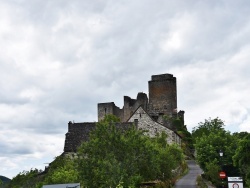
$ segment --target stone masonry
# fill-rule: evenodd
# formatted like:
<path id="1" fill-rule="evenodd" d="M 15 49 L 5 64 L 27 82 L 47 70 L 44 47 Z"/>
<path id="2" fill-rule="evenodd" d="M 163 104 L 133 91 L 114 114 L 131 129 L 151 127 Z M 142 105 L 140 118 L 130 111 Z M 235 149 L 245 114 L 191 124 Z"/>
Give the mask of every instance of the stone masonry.
<path id="1" fill-rule="evenodd" d="M 120 118 L 122 122 L 126 122 L 131 116 L 139 106 L 142 106 L 151 117 L 156 121 L 163 123 L 163 116 L 166 115 L 170 117 L 177 116 L 177 95 L 176 78 L 171 74 L 163 74 L 159 75 L 153 75 L 148 83 L 149 93 L 149 99 L 146 93 L 139 92 L 136 99 L 133 99 L 127 96 L 124 96 L 124 104 L 123 108 L 117 107 L 114 102 L 104 103 L 98 103 L 98 121 L 104 118 L 106 114 L 111 114 L 115 115 Z M 184 121 L 184 113 L 182 113 L 182 117 Z"/>
<path id="2" fill-rule="evenodd" d="M 176 144 L 181 144 L 181 137 L 172 130 L 153 120 L 142 107 L 139 107 L 136 111 L 130 118 L 128 121 L 129 122 L 138 122 L 137 125 L 138 129 L 147 131 L 146 134 L 151 137 L 155 137 L 158 134 L 160 134 L 164 132 L 167 136 L 167 141 L 169 144 L 178 143 Z"/>
<path id="3" fill-rule="evenodd" d="M 112 114 L 120 118 L 121 122 L 116 124 L 117 128 L 125 130 L 135 125 L 139 129 L 146 130 L 146 134 L 152 137 L 163 132 L 167 133 L 167 141 L 170 145 L 172 143 L 181 144 L 181 138 L 175 131 L 175 127 L 172 126 L 171 123 L 164 121 L 164 116 L 173 117 L 179 116 L 184 124 L 184 111 L 177 112 L 177 97 L 176 78 L 171 74 L 162 74 L 160 75 L 153 75 L 148 83 L 149 89 L 149 99 L 146 93 L 139 92 L 136 99 L 133 99 L 127 96 L 124 96 L 124 106 L 121 108 L 117 107 L 114 102 L 100 103 L 99 102 L 97 106 L 98 110 L 98 121 L 102 120 L 107 114 Z M 81 143 L 89 140 L 90 132 L 95 129 L 97 123 L 93 122 L 76 123 L 68 122 L 68 131 L 66 134 L 64 150 L 65 153 L 72 153 L 76 152 Z"/>

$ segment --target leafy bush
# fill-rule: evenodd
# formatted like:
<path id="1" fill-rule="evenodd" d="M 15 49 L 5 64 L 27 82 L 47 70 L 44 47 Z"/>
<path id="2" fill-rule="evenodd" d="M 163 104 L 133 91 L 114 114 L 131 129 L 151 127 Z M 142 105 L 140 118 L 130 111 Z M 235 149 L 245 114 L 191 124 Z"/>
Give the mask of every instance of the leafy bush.
<path id="1" fill-rule="evenodd" d="M 143 131 L 139 131 L 134 127 L 126 131 L 119 130 L 114 124 L 107 121 L 102 122 L 97 124 L 95 131 L 91 134 L 89 142 L 83 143 L 78 152 L 79 159 L 78 164 L 79 177 L 83 180 L 84 186 L 93 188 L 98 187 L 98 188 L 105 187 L 116 187 L 117 185 L 121 185 L 125 187 L 134 187 L 143 181 L 157 180 L 166 180 L 170 179 L 172 174 L 171 171 L 179 165 L 183 159 L 183 155 L 180 149 L 175 146 L 169 146 L 166 142 L 166 135 L 163 134 L 153 139 L 145 136 Z"/>
<path id="2" fill-rule="evenodd" d="M 207 188 L 208 187 L 203 180 L 203 178 L 199 175 L 198 177 L 197 175 L 197 180 L 196 181 L 199 188 Z"/>
<path id="3" fill-rule="evenodd" d="M 39 173 L 42 171 L 34 170 L 18 174 L 11 182 L 10 187 L 15 188 L 25 187 L 40 188 L 44 185 L 49 184 L 57 184 L 79 182 L 85 187 L 98 188 L 115 187 L 119 188 L 126 187 L 130 188 L 137 187 L 142 182 L 156 180 L 160 182 L 159 185 L 168 185 L 171 183 L 172 171 L 183 164 L 184 159 L 182 151 L 177 145 L 168 145 L 166 141 L 167 135 L 163 133 L 154 138 L 150 138 L 144 135 L 145 132 L 138 130 L 134 127 L 132 127 L 128 130 L 122 130 L 117 128 L 114 124 L 120 120 L 113 115 L 107 115 L 103 121 L 97 123 L 96 128 L 91 134 L 89 142 L 84 142 L 78 150 L 76 159 L 63 156 L 56 157 L 54 161 L 50 164 L 48 172 L 42 175 Z"/>
<path id="4" fill-rule="evenodd" d="M 74 160 L 69 158 L 70 157 L 62 156 L 58 156 L 60 157 L 56 157 L 56 158 L 51 164 L 43 182 L 44 185 L 49 184 L 55 184 L 72 183 L 79 182 L 78 176 L 78 172 L 77 172 Z"/>
<path id="5" fill-rule="evenodd" d="M 37 180 L 38 175 L 41 171 L 37 169 L 32 169 L 29 171 L 24 171 L 20 173 L 12 179 L 8 185 L 8 187 L 13 188 L 25 187 L 28 188 L 33 188 L 35 187 L 37 182 L 38 182 L 38 178 Z"/>

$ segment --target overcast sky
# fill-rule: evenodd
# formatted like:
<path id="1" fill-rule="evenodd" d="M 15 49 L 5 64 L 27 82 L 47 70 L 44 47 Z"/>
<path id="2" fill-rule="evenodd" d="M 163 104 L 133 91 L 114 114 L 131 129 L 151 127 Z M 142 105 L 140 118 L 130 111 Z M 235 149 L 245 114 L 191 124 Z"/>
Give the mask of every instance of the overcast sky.
<path id="1" fill-rule="evenodd" d="M 0 0 L 0 165 L 0 174 L 11 178 L 24 170 L 29 170 L 33 168 L 44 169 L 45 165 L 63 152 L 64 142 L 68 121 L 89 122 L 97 121 L 97 103 L 114 101 L 117 106 L 122 107 L 124 94 L 135 99 L 138 92 L 148 93 L 148 82 L 152 75 L 168 73 L 172 74 L 177 78 L 178 102 L 178 110 L 185 110 L 185 123 L 190 131 L 205 119 L 218 117 L 225 121 L 226 129 L 232 132 L 250 131 L 250 78 L 250 1 L 246 0 L 118 0 L 36 0 L 29 1 L 22 0 Z"/>

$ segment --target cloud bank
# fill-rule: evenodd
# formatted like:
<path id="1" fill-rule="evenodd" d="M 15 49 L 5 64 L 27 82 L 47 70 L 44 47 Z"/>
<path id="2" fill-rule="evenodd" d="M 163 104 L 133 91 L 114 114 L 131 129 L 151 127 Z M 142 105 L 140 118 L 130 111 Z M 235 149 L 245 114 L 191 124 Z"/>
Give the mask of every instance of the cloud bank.
<path id="1" fill-rule="evenodd" d="M 225 121 L 226 129 L 232 132 L 250 131 L 249 93 L 250 47 L 249 43 L 250 33 L 250 3 L 243 0 L 236 1 L 230 0 L 208 1 L 193 0 L 187 1 L 180 1 L 160 0 L 156 2 L 151 0 L 141 1 L 116 1 L 112 0 L 104 1 L 79 0 L 71 1 L 62 0 L 46 1 L 37 0 L 28 2 L 22 0 L 18 1 L 13 0 L 7 1 L 1 0 L 0 5 L 0 121 L 0 174 L 11 178 L 21 171 L 33 168 L 44 168 L 45 164 L 50 162 L 63 151 L 64 141 L 68 121 L 82 122 L 97 121 L 97 103 L 114 101 L 118 106 L 122 107 L 124 94 L 135 98 L 138 92 L 148 92 L 147 82 L 153 74 L 170 73 L 177 77 L 178 97 L 178 109 L 185 110 L 185 123 L 190 131 L 205 119 L 218 117 Z"/>

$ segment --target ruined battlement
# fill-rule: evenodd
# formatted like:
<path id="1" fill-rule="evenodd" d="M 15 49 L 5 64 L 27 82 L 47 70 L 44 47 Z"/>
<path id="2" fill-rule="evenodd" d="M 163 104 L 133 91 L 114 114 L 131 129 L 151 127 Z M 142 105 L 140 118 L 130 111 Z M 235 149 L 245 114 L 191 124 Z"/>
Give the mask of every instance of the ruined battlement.
<path id="1" fill-rule="evenodd" d="M 132 98 L 128 96 L 124 96 L 124 104 L 123 109 L 117 108 L 113 102 L 109 103 L 98 103 L 98 121 L 104 118 L 105 114 L 111 114 L 115 115 L 120 118 L 122 122 L 126 122 L 138 107 L 141 106 L 146 109 L 148 114 L 152 116 L 156 121 L 162 122 L 163 115 L 173 116 L 173 114 L 177 108 L 177 95 L 176 78 L 171 74 L 162 74 L 158 75 L 152 75 L 150 81 L 148 81 L 148 86 L 149 94 L 143 93 L 144 92 L 139 92 L 136 99 L 132 99 Z"/>
<path id="2" fill-rule="evenodd" d="M 68 131 L 66 134 L 64 149 L 64 152 L 76 152 L 77 148 L 81 145 L 81 143 L 89 140 L 89 136 L 91 131 L 94 130 L 95 126 L 95 123 L 93 122 L 75 123 L 72 123 L 71 120 L 68 124 Z"/>
<path id="3" fill-rule="evenodd" d="M 98 111 L 98 121 L 102 120 L 105 116 L 105 115 L 110 114 L 112 114 L 118 117 L 122 120 L 123 120 L 123 109 L 121 109 L 117 106 L 116 106 L 114 102 L 109 102 L 107 103 L 98 103 L 98 107 L 97 105 Z"/>
<path id="4" fill-rule="evenodd" d="M 107 114 L 111 114 L 116 116 L 119 117 L 122 122 L 126 122 L 133 113 L 138 107 L 142 105 L 145 108 L 147 108 L 148 102 L 147 94 L 143 93 L 144 92 L 139 92 L 136 99 L 132 99 L 132 98 L 128 96 L 124 96 L 124 105 L 122 109 L 116 106 L 114 102 L 104 103 L 98 103 L 98 121 L 102 120 Z"/>
<path id="5" fill-rule="evenodd" d="M 176 80 L 175 76 L 174 78 L 172 74 L 161 74 L 159 75 L 152 75 L 151 78 L 151 82 L 163 80 L 169 80 L 176 81 Z"/>
<path id="6" fill-rule="evenodd" d="M 64 152 L 69 153 L 73 152 L 75 153 L 80 145 L 84 142 L 89 141 L 90 137 L 90 132 L 94 130 L 96 127 L 96 123 L 94 122 L 75 123 L 72 123 L 71 120 L 68 124 L 68 131 L 66 134 L 64 149 Z M 136 122 L 124 122 L 122 123 L 116 123 L 114 124 L 118 130 L 125 131 L 134 126 L 138 126 Z"/>
<path id="7" fill-rule="evenodd" d="M 121 130 L 126 130 L 132 126 L 136 125 L 136 128 L 146 130 L 148 131 L 149 136 L 154 136 L 161 132 L 165 132 L 168 136 L 168 143 L 174 143 L 181 144 L 181 138 L 175 131 L 175 127 L 169 122 L 164 120 L 164 115 L 171 117 L 181 117 L 184 125 L 184 111 L 177 112 L 177 93 L 176 78 L 171 74 L 161 74 L 159 75 L 153 75 L 148 83 L 148 94 L 141 92 L 138 93 L 136 99 L 134 99 L 128 96 L 124 96 L 124 104 L 122 108 L 117 107 L 114 102 L 98 103 L 97 107 L 98 109 L 98 121 L 104 120 L 105 115 L 111 114 L 116 116 L 121 119 L 121 123 L 116 123 L 115 126 Z M 92 122 L 92 123 L 87 122 L 83 123 L 76 123 L 68 122 L 68 131 L 66 134 L 64 152 L 76 152 L 77 148 L 81 145 L 81 143 L 89 140 L 90 132 L 96 128 L 96 123 Z"/>

